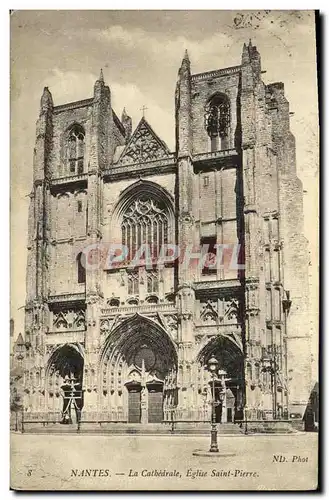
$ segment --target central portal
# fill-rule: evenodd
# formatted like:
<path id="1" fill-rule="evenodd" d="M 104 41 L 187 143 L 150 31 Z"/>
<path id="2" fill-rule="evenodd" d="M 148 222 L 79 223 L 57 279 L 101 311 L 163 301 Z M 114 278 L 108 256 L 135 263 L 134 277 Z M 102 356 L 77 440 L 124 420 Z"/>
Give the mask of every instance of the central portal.
<path id="1" fill-rule="evenodd" d="M 124 322 L 109 336 L 108 343 L 104 346 L 103 369 L 103 395 L 102 408 L 108 411 L 112 420 L 122 420 L 132 424 L 163 423 L 165 412 L 173 407 L 175 400 L 177 364 L 177 356 L 175 348 L 170 338 L 163 328 L 147 318 L 136 315 L 134 317 Z"/>

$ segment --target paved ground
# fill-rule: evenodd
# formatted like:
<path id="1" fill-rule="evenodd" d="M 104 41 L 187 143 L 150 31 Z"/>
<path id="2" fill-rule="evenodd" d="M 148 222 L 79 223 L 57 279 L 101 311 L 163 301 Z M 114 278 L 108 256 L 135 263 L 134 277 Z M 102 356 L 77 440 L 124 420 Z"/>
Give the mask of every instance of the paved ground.
<path id="1" fill-rule="evenodd" d="M 11 433 L 11 487 L 15 489 L 46 490 L 74 490 L 79 489 L 90 490 L 155 490 L 249 490 L 283 489 L 304 490 L 317 488 L 317 433 L 304 433 L 289 435 L 220 436 L 220 456 L 196 456 L 192 453 L 198 450 L 208 451 L 210 438 L 201 436 L 146 436 L 32 435 Z"/>

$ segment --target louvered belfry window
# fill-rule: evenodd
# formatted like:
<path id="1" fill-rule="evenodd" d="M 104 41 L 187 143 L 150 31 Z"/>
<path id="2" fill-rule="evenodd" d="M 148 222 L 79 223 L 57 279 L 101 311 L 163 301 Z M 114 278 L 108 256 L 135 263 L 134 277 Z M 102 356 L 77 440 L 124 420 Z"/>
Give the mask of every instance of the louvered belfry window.
<path id="1" fill-rule="evenodd" d="M 168 243 L 168 215 L 164 204 L 157 200 L 151 198 L 145 195 L 137 199 L 134 199 L 125 211 L 122 220 L 122 244 L 127 246 L 129 251 L 128 258 L 131 261 L 142 244 L 148 244 L 150 253 L 154 260 L 159 256 L 160 250 L 163 245 Z"/>
<path id="2" fill-rule="evenodd" d="M 229 144 L 228 138 L 230 127 L 230 104 L 227 96 L 218 93 L 213 96 L 207 104 L 205 108 L 205 127 L 208 135 L 211 141 L 211 151 L 215 151 L 228 148 Z"/>
<path id="3" fill-rule="evenodd" d="M 68 155 L 69 169 L 71 174 L 82 174 L 84 170 L 84 162 L 85 140 L 85 134 L 83 128 L 79 125 L 74 125 L 71 129 L 69 133 L 68 142 Z"/>

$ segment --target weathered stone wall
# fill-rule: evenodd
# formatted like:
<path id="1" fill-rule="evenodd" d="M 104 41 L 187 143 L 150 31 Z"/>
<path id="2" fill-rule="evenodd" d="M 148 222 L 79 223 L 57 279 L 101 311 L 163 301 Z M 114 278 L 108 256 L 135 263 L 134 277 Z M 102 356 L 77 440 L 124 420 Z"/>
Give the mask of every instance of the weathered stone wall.
<path id="1" fill-rule="evenodd" d="M 303 186 L 296 173 L 295 140 L 289 128 L 289 104 L 284 94 L 284 85 L 281 81 L 267 86 L 268 100 L 271 104 L 272 132 L 273 149 L 276 153 L 277 159 L 280 220 L 280 238 L 283 244 L 282 255 L 282 273 L 285 290 L 289 292 L 291 304 L 286 323 L 287 363 L 287 371 L 289 391 L 289 405 L 291 410 L 303 414 L 311 388 L 311 359 L 309 339 L 310 335 L 308 293 L 309 289 L 308 278 L 308 243 L 303 234 Z"/>

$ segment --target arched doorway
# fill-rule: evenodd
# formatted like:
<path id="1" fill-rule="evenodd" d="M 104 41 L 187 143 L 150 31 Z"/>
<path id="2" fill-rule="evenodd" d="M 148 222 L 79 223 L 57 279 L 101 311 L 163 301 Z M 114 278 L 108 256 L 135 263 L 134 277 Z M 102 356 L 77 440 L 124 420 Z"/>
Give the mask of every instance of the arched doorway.
<path id="1" fill-rule="evenodd" d="M 239 346 L 229 338 L 225 336 L 217 336 L 209 341 L 200 351 L 197 358 L 198 362 L 199 380 L 200 381 L 199 394 L 203 396 L 204 400 L 204 404 L 208 405 L 208 414 L 210 413 L 211 401 L 213 397 L 213 385 L 211 381 L 210 373 L 207 370 L 207 364 L 211 356 L 215 356 L 219 364 L 218 374 L 216 374 L 214 385 L 215 393 L 215 401 L 216 421 L 221 423 L 232 422 L 243 419 L 244 397 L 244 356 Z M 224 396 L 220 397 L 221 392 Z"/>
<path id="2" fill-rule="evenodd" d="M 101 358 L 102 381 L 101 383 L 100 400 L 101 409 L 109 414 L 109 420 L 118 421 L 125 421 L 129 423 L 161 423 L 164 419 L 164 413 L 174 406 L 176 402 L 176 390 L 177 354 L 174 344 L 165 330 L 154 321 L 137 314 L 120 324 L 109 336 L 105 343 Z"/>
<path id="3" fill-rule="evenodd" d="M 83 407 L 83 392 L 82 390 L 84 361 L 82 348 L 77 344 L 67 344 L 57 348 L 51 355 L 48 364 L 46 374 L 46 385 L 47 407 L 48 411 L 61 412 L 61 423 L 72 423 L 72 418 L 76 420 L 80 418 L 81 411 Z"/>

